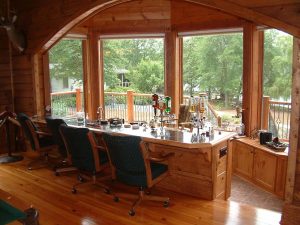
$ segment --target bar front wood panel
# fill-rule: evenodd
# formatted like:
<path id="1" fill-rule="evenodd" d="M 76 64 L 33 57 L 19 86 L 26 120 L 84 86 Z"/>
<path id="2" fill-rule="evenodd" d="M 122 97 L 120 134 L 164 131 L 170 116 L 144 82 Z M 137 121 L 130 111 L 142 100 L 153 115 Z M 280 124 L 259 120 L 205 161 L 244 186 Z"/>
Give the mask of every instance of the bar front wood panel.
<path id="1" fill-rule="evenodd" d="M 213 195 L 212 172 L 211 148 L 195 149 L 190 152 L 183 152 L 181 148 L 172 147 L 170 146 L 152 144 L 153 149 L 158 152 L 167 153 L 171 152 L 175 153 L 172 163 L 169 167 L 170 172 L 170 176 L 161 181 L 158 185 L 170 190 L 199 197 L 206 199 L 212 199 Z"/>
<path id="2" fill-rule="evenodd" d="M 215 146 L 192 149 L 177 148 L 177 147 L 152 143 L 151 148 L 156 152 L 165 153 L 169 153 L 171 152 L 175 154 L 171 164 L 169 164 L 170 175 L 157 185 L 166 189 L 194 196 L 203 199 L 212 200 L 216 198 L 225 199 L 226 193 L 227 182 L 232 182 L 227 179 L 227 168 L 231 166 L 227 162 L 227 155 L 220 158 L 219 155 L 219 150 L 222 148 L 227 147 L 227 139 Z"/>

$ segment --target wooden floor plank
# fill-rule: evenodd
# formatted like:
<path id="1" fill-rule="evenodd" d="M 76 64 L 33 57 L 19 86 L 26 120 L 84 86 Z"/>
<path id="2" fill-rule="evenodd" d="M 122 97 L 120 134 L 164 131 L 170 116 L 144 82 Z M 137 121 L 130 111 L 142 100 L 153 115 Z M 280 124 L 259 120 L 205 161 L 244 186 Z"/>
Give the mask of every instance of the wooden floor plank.
<path id="1" fill-rule="evenodd" d="M 141 204 L 136 210 L 136 215 L 132 217 L 128 215 L 128 211 L 132 202 L 122 199 L 117 203 L 113 201 L 113 197 L 104 193 L 102 189 L 95 186 L 87 185 L 79 186 L 77 195 L 71 194 L 71 187 L 76 181 L 76 174 L 69 174 L 56 177 L 50 169 L 46 168 L 32 171 L 28 171 L 26 166 L 28 162 L 28 158 L 20 162 L 12 164 L 0 165 L 0 188 L 11 197 L 8 201 L 23 209 L 30 207 L 32 205 L 40 211 L 40 223 L 43 225 L 69 225 L 78 224 L 85 225 L 106 224 L 110 225 L 123 224 L 130 225 L 143 224 L 150 225 L 173 224 L 187 225 L 191 224 L 208 225 L 274 225 L 279 224 L 281 213 L 271 211 L 233 202 L 220 200 L 210 201 L 206 201 L 156 188 L 152 192 L 152 194 L 165 195 L 171 197 L 171 203 L 169 208 L 164 208 L 157 203 L 147 202 Z M 113 188 L 119 191 L 136 192 L 136 188 L 132 188 L 116 183 Z"/>

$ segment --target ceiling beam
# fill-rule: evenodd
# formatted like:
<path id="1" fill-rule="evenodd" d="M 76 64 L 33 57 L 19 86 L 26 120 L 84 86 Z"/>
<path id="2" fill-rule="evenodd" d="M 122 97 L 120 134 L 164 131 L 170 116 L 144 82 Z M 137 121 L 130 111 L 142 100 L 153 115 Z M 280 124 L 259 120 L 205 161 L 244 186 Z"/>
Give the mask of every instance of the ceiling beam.
<path id="1" fill-rule="evenodd" d="M 268 16 L 259 12 L 255 11 L 255 9 L 250 9 L 225 0 L 187 0 L 187 1 L 199 4 L 217 9 L 225 12 L 245 19 L 259 24 L 267 25 L 268 27 L 275 28 L 277 29 L 293 35 L 294 36 L 300 38 L 300 27 L 294 26 L 273 17 Z M 299 15 L 299 19 L 300 21 L 300 17 Z"/>

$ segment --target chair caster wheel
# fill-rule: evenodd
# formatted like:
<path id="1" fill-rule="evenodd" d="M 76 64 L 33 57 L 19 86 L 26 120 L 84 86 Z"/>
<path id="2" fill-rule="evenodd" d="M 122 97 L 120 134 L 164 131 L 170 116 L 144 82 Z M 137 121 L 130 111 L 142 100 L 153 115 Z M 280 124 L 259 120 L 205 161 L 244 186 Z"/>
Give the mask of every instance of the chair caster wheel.
<path id="1" fill-rule="evenodd" d="M 72 190 L 73 195 L 74 194 L 78 193 L 77 192 L 77 191 L 74 187 Z"/>
<path id="2" fill-rule="evenodd" d="M 29 167 L 28 170 L 32 170 L 32 167 Z"/>
<path id="3" fill-rule="evenodd" d="M 79 175 L 77 178 L 79 182 L 83 183 L 84 182 L 84 178 Z"/>
<path id="4" fill-rule="evenodd" d="M 104 193 L 109 194 L 112 192 L 108 189 L 106 187 L 104 190 Z"/>
<path id="5" fill-rule="evenodd" d="M 169 207 L 169 201 L 164 201 L 163 205 L 165 208 Z"/>
<path id="6" fill-rule="evenodd" d="M 118 197 L 114 197 L 113 201 L 114 199 L 114 202 L 119 202 L 119 198 Z"/>
<path id="7" fill-rule="evenodd" d="M 128 214 L 131 216 L 134 216 L 135 215 L 135 211 L 134 210 L 130 210 Z"/>

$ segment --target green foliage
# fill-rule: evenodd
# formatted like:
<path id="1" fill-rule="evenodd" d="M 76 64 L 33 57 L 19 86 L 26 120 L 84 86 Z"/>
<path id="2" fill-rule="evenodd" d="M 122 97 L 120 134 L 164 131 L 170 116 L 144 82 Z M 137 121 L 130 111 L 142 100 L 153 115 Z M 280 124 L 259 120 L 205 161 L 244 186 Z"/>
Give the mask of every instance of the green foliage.
<path id="1" fill-rule="evenodd" d="M 50 74 L 51 77 L 58 78 L 69 77 L 82 80 L 83 69 L 82 58 L 82 47 L 81 40 L 69 39 L 63 39 L 56 44 L 49 52 Z"/>
<path id="2" fill-rule="evenodd" d="M 163 93 L 163 62 L 161 61 L 146 61 L 142 60 L 136 67 L 136 68 L 132 70 L 128 77 L 133 84 L 132 85 L 135 90 L 137 90 L 142 93 Z"/>
<path id="3" fill-rule="evenodd" d="M 76 99 L 75 95 L 68 95 L 64 96 L 53 96 L 52 99 L 51 108 L 52 106 L 52 114 L 56 116 L 67 116 L 68 114 L 67 110 L 71 108 L 73 108 L 73 110 L 76 110 Z"/>
<path id="4" fill-rule="evenodd" d="M 269 96 L 273 99 L 278 99 L 282 98 L 286 100 L 290 98 L 291 93 L 292 55 L 292 36 L 288 35 L 276 30 L 270 30 L 265 31 L 264 58 L 264 95 Z"/>
<path id="5" fill-rule="evenodd" d="M 219 94 L 224 101 L 227 108 L 233 99 L 239 99 L 241 95 L 242 85 L 241 78 L 242 80 L 242 60 L 243 58 L 242 51 L 243 53 L 242 34 L 225 34 L 223 35 L 214 35 L 194 37 L 189 37 L 184 39 L 183 61 L 184 83 L 184 93 L 188 95 L 193 95 L 199 92 L 207 92 L 211 98 L 212 93 Z"/>
<path id="6" fill-rule="evenodd" d="M 117 39 L 115 40 L 103 40 L 104 62 L 104 77 L 105 83 L 109 90 L 114 91 L 120 91 L 119 85 L 121 80 L 118 77 L 117 70 L 124 69 L 128 71 L 124 76 L 130 81 L 131 85 L 129 89 L 139 92 L 148 93 L 152 93 L 154 85 L 155 92 L 163 89 L 164 59 L 163 39 Z"/>

